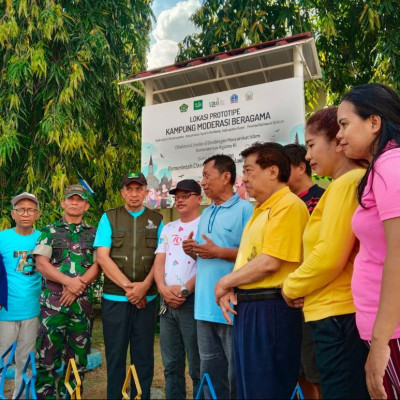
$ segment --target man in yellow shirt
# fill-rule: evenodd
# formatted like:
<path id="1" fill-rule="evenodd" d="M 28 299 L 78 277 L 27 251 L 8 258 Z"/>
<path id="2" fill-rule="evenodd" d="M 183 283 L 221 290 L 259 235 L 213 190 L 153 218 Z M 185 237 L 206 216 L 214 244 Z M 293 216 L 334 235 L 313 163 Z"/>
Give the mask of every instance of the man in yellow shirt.
<path id="1" fill-rule="evenodd" d="M 282 284 L 288 274 L 294 271 L 302 260 L 302 234 L 309 217 L 306 206 L 287 186 L 291 168 L 290 161 L 281 145 L 274 143 L 257 143 L 240 153 L 244 159 L 243 178 L 247 191 L 257 202 L 252 216 L 244 230 L 233 272 L 220 279 L 215 287 L 216 300 L 228 322 L 230 322 L 229 311 L 236 315 L 234 329 L 234 354 L 237 382 L 238 398 L 247 399 L 264 398 L 262 399 L 290 398 L 297 381 L 300 365 L 301 333 L 301 311 L 287 306 L 281 295 Z M 235 305 L 234 311 L 230 303 Z"/>

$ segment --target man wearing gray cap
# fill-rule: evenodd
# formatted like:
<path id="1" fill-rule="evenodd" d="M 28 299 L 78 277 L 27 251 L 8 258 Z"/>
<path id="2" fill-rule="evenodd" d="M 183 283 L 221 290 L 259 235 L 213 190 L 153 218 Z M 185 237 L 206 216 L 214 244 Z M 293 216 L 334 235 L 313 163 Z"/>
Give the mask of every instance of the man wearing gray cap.
<path id="1" fill-rule="evenodd" d="M 103 330 L 107 365 L 107 399 L 120 399 L 126 371 L 126 360 L 128 345 L 130 346 L 131 363 L 135 365 L 142 391 L 142 399 L 150 399 L 150 388 L 153 377 L 154 363 L 154 338 L 156 322 L 156 298 L 157 290 L 153 276 L 153 264 L 158 238 L 162 228 L 162 215 L 143 206 L 143 202 L 148 192 L 146 179 L 141 172 L 131 172 L 124 176 L 120 193 L 125 201 L 124 205 L 107 211 L 101 218 L 96 236 L 95 243 L 99 263 L 105 274 L 102 303 Z M 136 388 L 131 387 L 131 399 L 135 398 L 137 393 Z"/>
<path id="2" fill-rule="evenodd" d="M 42 288 L 40 299 L 40 324 L 37 343 L 38 359 L 36 390 L 38 399 L 51 398 L 56 398 L 56 393 L 61 400 L 67 395 L 64 383 L 64 373 L 56 384 L 57 372 L 63 360 L 67 365 L 70 358 L 74 358 L 77 367 L 82 380 L 87 364 L 87 357 L 90 350 L 90 343 L 93 295 L 93 289 L 91 284 L 101 271 L 95 259 L 93 245 L 96 229 L 83 221 L 83 215 L 89 209 L 88 194 L 84 187 L 80 185 L 71 185 L 66 188 L 64 198 L 61 205 L 65 212 L 61 219 L 43 228 L 34 251 L 39 272 L 43 275 Z"/>
<path id="3" fill-rule="evenodd" d="M 16 369 L 13 398 L 17 397 L 22 381 L 22 370 L 30 351 L 34 351 L 36 341 L 38 325 L 40 285 L 41 279 L 40 275 L 37 271 L 32 253 L 40 232 L 32 227 L 40 215 L 37 198 L 32 194 L 26 192 L 14 197 L 11 201 L 12 207 L 11 215 L 16 227 L 0 232 L 0 252 L 3 258 L 8 285 L 7 307 L 0 308 L 0 356 L 14 342 L 18 342 L 15 355 Z"/>

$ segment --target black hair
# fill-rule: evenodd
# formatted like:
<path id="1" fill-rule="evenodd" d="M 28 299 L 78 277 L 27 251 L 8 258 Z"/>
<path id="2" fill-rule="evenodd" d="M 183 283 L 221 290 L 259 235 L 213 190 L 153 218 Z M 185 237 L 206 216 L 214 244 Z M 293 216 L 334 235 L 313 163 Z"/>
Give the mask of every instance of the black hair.
<path id="1" fill-rule="evenodd" d="M 289 179 L 291 171 L 291 165 L 290 160 L 283 146 L 277 143 L 273 142 L 266 142 L 262 143 L 258 142 L 243 151 L 239 154 L 244 158 L 250 155 L 255 154 L 257 155 L 256 164 L 260 165 L 261 168 L 264 169 L 274 165 L 278 167 L 279 171 L 278 176 L 278 180 L 281 182 L 287 183 Z"/>
<path id="2" fill-rule="evenodd" d="M 224 173 L 225 172 L 229 172 L 231 176 L 230 178 L 230 182 L 233 186 L 234 185 L 236 178 L 236 166 L 234 160 L 230 157 L 226 155 L 220 154 L 209 157 L 203 163 L 203 165 L 205 165 L 211 161 L 214 161 L 214 165 L 213 167 L 218 170 L 220 174 Z"/>
<path id="3" fill-rule="evenodd" d="M 342 102 L 346 101 L 352 104 L 356 113 L 361 119 L 365 120 L 372 115 L 380 116 L 381 122 L 381 128 L 379 133 L 370 145 L 369 151 L 372 156 L 372 160 L 365 174 L 358 185 L 357 194 L 360 205 L 365 208 L 362 202 L 362 198 L 370 173 L 374 174 L 374 166 L 376 161 L 382 153 L 384 153 L 389 142 L 395 142 L 395 147 L 400 147 L 400 98 L 394 90 L 382 84 L 376 83 L 371 83 L 355 87 L 342 97 Z"/>
<path id="4" fill-rule="evenodd" d="M 312 171 L 309 161 L 307 161 L 305 157 L 307 152 L 307 151 L 304 145 L 296 144 L 289 144 L 284 146 L 286 153 L 290 160 L 291 165 L 296 167 L 300 165 L 302 162 L 305 166 L 305 171 L 308 176 L 311 177 Z"/>

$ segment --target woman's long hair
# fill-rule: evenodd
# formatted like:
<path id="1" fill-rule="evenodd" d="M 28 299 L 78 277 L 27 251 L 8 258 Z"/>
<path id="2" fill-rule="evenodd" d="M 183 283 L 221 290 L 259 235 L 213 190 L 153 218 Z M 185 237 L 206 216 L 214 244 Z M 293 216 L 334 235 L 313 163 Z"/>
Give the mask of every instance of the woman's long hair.
<path id="1" fill-rule="evenodd" d="M 342 97 L 342 102 L 345 101 L 352 103 L 356 113 L 361 119 L 365 120 L 372 115 L 378 115 L 381 119 L 381 130 L 371 144 L 369 151 L 372 156 L 372 160 L 365 174 L 358 185 L 357 194 L 358 200 L 361 206 L 365 208 L 362 201 L 363 194 L 370 174 L 373 176 L 375 163 L 379 156 L 387 150 L 386 148 L 389 142 L 395 142 L 394 147 L 400 147 L 400 98 L 394 90 L 382 84 L 376 83 L 371 83 L 355 87 Z"/>

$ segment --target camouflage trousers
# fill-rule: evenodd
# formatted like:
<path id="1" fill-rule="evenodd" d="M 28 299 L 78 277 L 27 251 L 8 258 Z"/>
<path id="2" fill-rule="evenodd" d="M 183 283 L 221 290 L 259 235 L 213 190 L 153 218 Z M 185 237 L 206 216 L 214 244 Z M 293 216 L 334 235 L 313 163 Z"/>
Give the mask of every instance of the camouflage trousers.
<path id="1" fill-rule="evenodd" d="M 39 321 L 39 328 L 38 337 L 36 345 L 38 358 L 36 389 L 38 399 L 56 399 L 56 391 L 59 399 L 64 399 L 69 397 L 64 382 L 66 369 L 70 358 L 74 358 L 82 382 L 87 364 L 87 357 L 90 351 L 91 343 L 91 315 L 84 313 L 77 314 L 72 312 L 68 313 L 64 313 L 41 306 Z M 65 364 L 64 370 L 59 377 L 56 371 L 62 366 L 63 360 Z M 58 377 L 58 385 L 55 384 Z M 71 379 L 73 374 L 71 370 Z"/>

